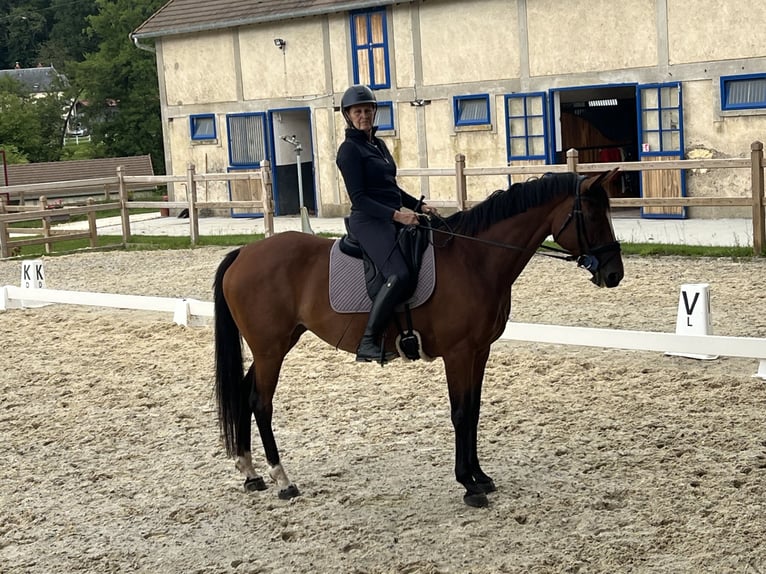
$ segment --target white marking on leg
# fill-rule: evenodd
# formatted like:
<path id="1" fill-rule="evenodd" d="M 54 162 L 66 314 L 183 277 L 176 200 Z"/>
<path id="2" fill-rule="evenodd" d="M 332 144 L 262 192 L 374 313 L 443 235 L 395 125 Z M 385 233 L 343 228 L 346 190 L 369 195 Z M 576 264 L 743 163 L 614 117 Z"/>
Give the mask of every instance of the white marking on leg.
<path id="1" fill-rule="evenodd" d="M 283 468 L 281 464 L 278 464 L 274 466 L 270 466 L 269 471 L 269 475 L 273 481 L 275 481 L 280 489 L 282 490 L 292 485 Z"/>
<path id="2" fill-rule="evenodd" d="M 236 468 L 248 479 L 254 479 L 261 478 L 255 470 L 252 463 L 252 455 L 250 451 L 246 451 L 242 456 L 237 457 L 235 464 Z"/>

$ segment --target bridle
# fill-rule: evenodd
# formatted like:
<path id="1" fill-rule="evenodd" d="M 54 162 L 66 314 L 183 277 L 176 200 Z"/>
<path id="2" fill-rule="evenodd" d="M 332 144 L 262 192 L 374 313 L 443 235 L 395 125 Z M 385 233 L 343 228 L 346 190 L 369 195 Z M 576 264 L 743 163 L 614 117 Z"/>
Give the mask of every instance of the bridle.
<path id="1" fill-rule="evenodd" d="M 575 183 L 575 188 L 574 199 L 572 209 L 568 216 L 559 229 L 557 233 L 553 234 L 553 238 L 558 244 L 558 239 L 571 222 L 575 221 L 576 234 L 578 243 L 578 247 L 581 255 L 576 257 L 572 256 L 576 261 L 578 266 L 590 271 L 594 276 L 598 271 L 600 265 L 598 256 L 604 253 L 613 251 L 619 253 L 621 249 L 619 241 L 614 241 L 601 245 L 595 247 L 591 247 L 586 234 L 584 215 L 582 209 L 582 197 L 580 191 L 580 184 L 586 179 L 585 176 L 578 176 Z"/>

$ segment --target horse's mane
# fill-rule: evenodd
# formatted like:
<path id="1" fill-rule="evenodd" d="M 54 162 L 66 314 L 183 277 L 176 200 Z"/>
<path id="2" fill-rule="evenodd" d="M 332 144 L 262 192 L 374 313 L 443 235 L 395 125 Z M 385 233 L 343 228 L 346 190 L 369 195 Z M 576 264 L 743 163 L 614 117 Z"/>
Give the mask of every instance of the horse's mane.
<path id="1" fill-rule="evenodd" d="M 525 182 L 513 184 L 509 189 L 495 191 L 482 202 L 467 210 L 457 212 L 444 219 L 441 224 L 456 233 L 474 236 L 496 223 L 524 212 L 530 209 L 547 203 L 561 194 L 574 194 L 578 174 L 568 173 L 547 174 L 540 178 L 532 179 Z"/>

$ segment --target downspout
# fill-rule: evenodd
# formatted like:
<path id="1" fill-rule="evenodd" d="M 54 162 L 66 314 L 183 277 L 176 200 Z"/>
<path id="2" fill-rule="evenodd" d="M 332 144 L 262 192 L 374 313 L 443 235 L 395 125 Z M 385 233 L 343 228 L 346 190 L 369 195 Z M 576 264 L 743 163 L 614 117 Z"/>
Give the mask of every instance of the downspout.
<path id="1" fill-rule="evenodd" d="M 156 53 L 156 47 L 140 43 L 140 39 L 132 34 L 128 35 L 132 40 L 136 48 L 152 53 Z"/>

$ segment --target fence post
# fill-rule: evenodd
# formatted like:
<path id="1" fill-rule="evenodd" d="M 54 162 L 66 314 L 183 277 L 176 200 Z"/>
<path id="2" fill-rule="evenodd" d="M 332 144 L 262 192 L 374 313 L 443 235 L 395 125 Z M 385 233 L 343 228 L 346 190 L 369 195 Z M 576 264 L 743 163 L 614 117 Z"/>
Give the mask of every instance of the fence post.
<path id="1" fill-rule="evenodd" d="M 190 242 L 191 246 L 196 246 L 199 240 L 199 226 L 198 215 L 196 206 L 197 200 L 196 182 L 194 178 L 195 172 L 195 166 L 192 162 L 187 165 L 187 199 L 189 203 L 190 237 Z"/>
<path id="2" fill-rule="evenodd" d="M 461 154 L 457 154 L 455 157 L 456 185 L 456 202 L 458 211 L 464 211 L 467 199 L 466 178 L 464 171 L 465 167 L 465 155 Z"/>
<path id="3" fill-rule="evenodd" d="M 42 224 L 43 236 L 48 239 L 51 235 L 51 228 L 50 219 L 44 215 L 42 218 Z M 45 211 L 48 205 L 46 196 L 40 196 L 39 200 L 40 210 Z M 45 242 L 45 250 L 46 254 L 50 254 L 52 251 L 52 242 Z"/>
<path id="4" fill-rule="evenodd" d="M 128 205 L 128 194 L 124 179 L 124 170 L 123 166 L 117 166 L 118 188 L 120 206 L 123 247 L 127 245 L 131 238 L 130 223 Z"/>
<path id="5" fill-rule="evenodd" d="M 0 257 L 5 258 L 9 257 L 10 252 L 8 243 L 10 239 L 7 228 L 7 223 L 4 221 L 0 221 Z M 6 213 L 5 202 L 4 196 L 0 195 L 0 215 Z"/>
<path id="6" fill-rule="evenodd" d="M 97 245 L 97 235 L 96 214 L 95 210 L 92 209 L 96 201 L 90 196 L 86 201 L 87 205 L 91 208 L 87 213 L 88 224 L 90 237 L 89 239 L 91 248 L 95 248 Z"/>
<path id="7" fill-rule="evenodd" d="M 578 173 L 579 153 L 577 149 L 571 148 L 566 153 L 568 171 L 574 173 Z"/>
<path id="8" fill-rule="evenodd" d="M 266 238 L 274 235 L 274 213 L 273 190 L 270 163 L 267 159 L 261 162 L 261 175 L 263 192 L 264 228 L 264 234 Z"/>
<path id="9" fill-rule="evenodd" d="M 762 255 L 766 244 L 766 230 L 764 218 L 764 182 L 763 153 L 763 142 L 756 141 L 751 144 L 751 159 L 752 205 L 753 245 L 755 255 Z"/>

